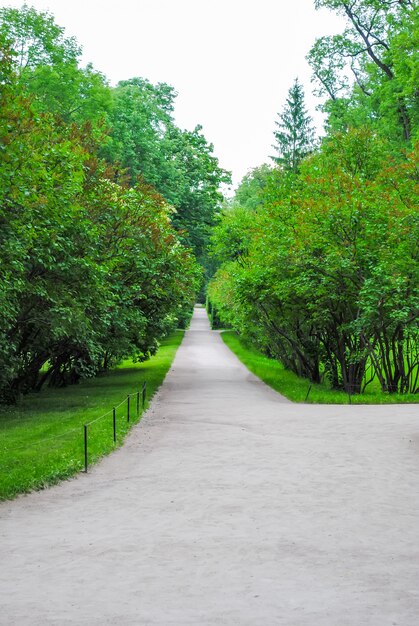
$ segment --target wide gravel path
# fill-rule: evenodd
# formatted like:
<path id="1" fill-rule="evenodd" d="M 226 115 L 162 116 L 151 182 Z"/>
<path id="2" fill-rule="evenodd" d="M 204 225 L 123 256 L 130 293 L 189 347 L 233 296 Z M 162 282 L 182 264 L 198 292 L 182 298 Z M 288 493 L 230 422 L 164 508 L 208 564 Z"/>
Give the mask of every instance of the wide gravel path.
<path id="1" fill-rule="evenodd" d="M 129 437 L 125 445 L 89 472 L 59 486 L 0 505 L 0 623 L 9 626 L 32 625 L 128 625 L 375 626 L 419 626 L 419 406 L 304 406 L 290 403 L 253 377 L 232 355 L 216 332 L 211 332 L 204 311 L 198 308 L 171 370 L 146 416 Z"/>

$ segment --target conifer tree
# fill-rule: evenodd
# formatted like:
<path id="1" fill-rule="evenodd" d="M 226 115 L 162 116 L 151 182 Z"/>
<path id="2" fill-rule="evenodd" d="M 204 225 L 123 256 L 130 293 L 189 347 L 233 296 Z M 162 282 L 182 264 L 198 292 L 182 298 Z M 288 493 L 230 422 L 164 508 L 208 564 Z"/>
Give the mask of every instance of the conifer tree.
<path id="1" fill-rule="evenodd" d="M 303 158 L 313 150 L 315 133 L 312 124 L 312 119 L 308 114 L 304 102 L 304 91 L 302 86 L 296 78 L 288 93 L 288 97 L 281 113 L 278 114 L 279 119 L 275 123 L 278 129 L 273 132 L 276 142 L 273 146 L 278 153 L 278 156 L 271 157 L 276 163 L 282 165 L 285 169 L 296 173 Z"/>

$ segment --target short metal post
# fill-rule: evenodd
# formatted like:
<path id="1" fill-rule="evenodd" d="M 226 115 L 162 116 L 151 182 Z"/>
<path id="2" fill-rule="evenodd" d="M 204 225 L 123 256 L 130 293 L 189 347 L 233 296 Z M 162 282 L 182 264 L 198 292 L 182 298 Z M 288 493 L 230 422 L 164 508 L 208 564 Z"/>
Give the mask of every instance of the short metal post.
<path id="1" fill-rule="evenodd" d="M 305 398 L 305 401 L 306 403 L 309 396 L 312 386 L 312 384 L 310 384 Z"/>
<path id="2" fill-rule="evenodd" d="M 137 417 L 139 416 L 140 408 L 140 393 L 141 392 L 137 391 L 136 396 L 136 409 Z"/>
<path id="3" fill-rule="evenodd" d="M 130 422 L 130 395 L 128 395 L 127 398 L 127 422 Z"/>
<path id="4" fill-rule="evenodd" d="M 116 442 L 116 409 L 117 408 L 113 407 L 113 438 L 115 444 Z"/>
<path id="5" fill-rule="evenodd" d="M 142 388 L 142 405 L 144 409 L 146 397 L 146 381 L 144 381 Z"/>
<path id="6" fill-rule="evenodd" d="M 87 430 L 88 426 L 86 423 L 84 426 L 84 457 L 85 471 L 87 474 L 88 466 L 88 434 Z"/>

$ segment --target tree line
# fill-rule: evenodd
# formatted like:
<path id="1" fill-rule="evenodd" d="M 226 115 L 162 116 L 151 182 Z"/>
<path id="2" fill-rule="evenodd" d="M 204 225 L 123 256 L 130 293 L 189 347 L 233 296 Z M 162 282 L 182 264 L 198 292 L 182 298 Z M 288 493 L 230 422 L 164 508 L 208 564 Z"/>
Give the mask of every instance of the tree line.
<path id="1" fill-rule="evenodd" d="M 333 388 L 361 394 L 373 379 L 378 379 L 383 392 L 416 393 L 419 388 L 419 345 L 418 341 L 419 283 L 418 256 L 419 232 L 418 192 L 418 90 L 419 62 L 417 51 L 419 28 L 417 4 L 408 1 L 340 0 L 316 0 L 316 6 L 332 9 L 347 18 L 344 34 L 318 39 L 308 55 L 317 92 L 326 97 L 323 108 L 326 114 L 325 137 L 314 140 L 312 123 L 304 104 L 304 92 L 297 79 L 276 122 L 273 166 L 265 165 L 248 173 L 240 185 L 233 200 L 226 205 L 213 234 L 212 251 L 219 267 L 209 287 L 209 295 L 223 322 L 229 324 L 291 370 L 315 383 L 327 378 Z"/>
<path id="2" fill-rule="evenodd" d="M 105 77 L 91 66 L 80 67 L 81 50 L 74 38 L 67 38 L 52 16 L 25 6 L 21 9 L 0 9 L 0 401 L 13 401 L 28 391 L 41 389 L 44 384 L 64 385 L 105 370 L 125 356 L 143 360 L 157 349 L 159 339 L 176 325 L 185 324 L 202 281 L 202 263 L 210 233 L 221 199 L 220 184 L 230 178 L 220 167 L 199 126 L 192 131 L 180 130 L 172 118 L 176 93 L 172 87 L 136 77 L 111 88 Z"/>

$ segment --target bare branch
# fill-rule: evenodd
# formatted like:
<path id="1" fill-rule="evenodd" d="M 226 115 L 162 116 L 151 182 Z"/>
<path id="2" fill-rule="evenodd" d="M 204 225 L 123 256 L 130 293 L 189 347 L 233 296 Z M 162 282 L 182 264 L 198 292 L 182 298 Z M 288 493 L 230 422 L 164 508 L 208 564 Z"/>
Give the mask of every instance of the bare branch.
<path id="1" fill-rule="evenodd" d="M 359 87 L 363 93 L 367 96 L 371 96 L 373 92 L 368 91 L 364 84 L 362 82 L 353 64 L 351 64 L 351 69 L 355 77 L 356 82 Z"/>
<path id="2" fill-rule="evenodd" d="M 390 67 L 381 60 L 374 52 L 372 44 L 363 29 L 359 19 L 352 10 L 353 4 L 350 7 L 348 3 L 344 3 L 343 6 L 348 17 L 351 21 L 359 35 L 360 35 L 366 46 L 367 53 L 377 66 L 387 75 L 389 79 L 393 79 L 394 75 Z"/>

